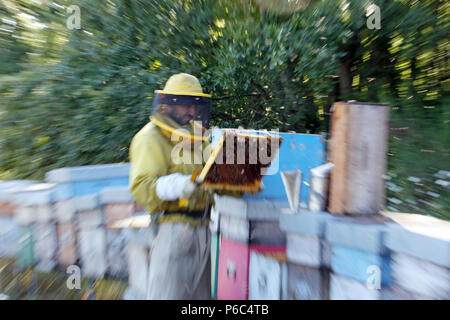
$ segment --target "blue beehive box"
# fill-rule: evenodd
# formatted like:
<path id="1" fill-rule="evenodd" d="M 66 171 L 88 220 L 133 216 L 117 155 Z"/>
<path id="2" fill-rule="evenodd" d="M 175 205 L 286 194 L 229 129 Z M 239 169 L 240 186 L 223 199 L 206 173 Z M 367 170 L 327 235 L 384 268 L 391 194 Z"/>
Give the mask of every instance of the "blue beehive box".
<path id="1" fill-rule="evenodd" d="M 55 200 L 65 200 L 71 198 L 99 192 L 102 189 L 106 187 L 121 186 L 128 186 L 130 166 L 129 162 L 123 164 L 117 164 L 95 165 L 75 167 L 70 167 L 57 169 L 50 171 L 46 174 L 46 181 L 49 182 L 56 183 L 55 192 Z"/>
<path id="2" fill-rule="evenodd" d="M 286 194 L 280 172 L 285 171 L 301 170 L 302 174 L 301 202 L 306 204 L 308 199 L 310 180 L 310 169 L 325 163 L 325 144 L 321 135 L 311 134 L 285 133 L 278 133 L 283 139 L 283 141 L 277 155 L 272 162 L 268 172 L 275 172 L 271 175 L 265 175 L 262 180 L 264 187 L 263 191 L 255 195 L 244 195 L 244 199 L 256 199 L 254 200 L 266 199 L 276 201 L 286 201 Z M 212 144 L 214 147 L 224 130 L 216 128 L 212 130 Z"/>

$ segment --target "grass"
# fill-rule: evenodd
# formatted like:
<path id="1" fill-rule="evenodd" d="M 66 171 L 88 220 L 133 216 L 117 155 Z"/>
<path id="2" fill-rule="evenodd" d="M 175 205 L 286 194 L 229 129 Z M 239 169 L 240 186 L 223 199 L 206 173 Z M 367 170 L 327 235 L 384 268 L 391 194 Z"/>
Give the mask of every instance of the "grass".
<path id="1" fill-rule="evenodd" d="M 80 289 L 68 289 L 67 282 L 69 275 L 62 271 L 55 271 L 48 273 L 37 272 L 31 268 L 18 272 L 15 267 L 15 260 L 0 258 L 0 292 L 6 295 L 13 300 L 85 300 L 89 299 L 96 300 L 118 300 L 122 299 L 123 294 L 126 289 L 128 284 L 121 280 L 110 278 L 102 278 L 95 282 L 96 279 L 82 278 Z"/>

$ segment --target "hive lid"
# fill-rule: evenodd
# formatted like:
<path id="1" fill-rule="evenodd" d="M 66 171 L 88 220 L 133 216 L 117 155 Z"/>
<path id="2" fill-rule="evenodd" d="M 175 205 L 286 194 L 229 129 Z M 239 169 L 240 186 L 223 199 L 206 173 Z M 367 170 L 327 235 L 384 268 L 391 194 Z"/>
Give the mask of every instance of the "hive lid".
<path id="1" fill-rule="evenodd" d="M 105 179 L 124 178 L 128 178 L 130 169 L 130 163 L 124 163 L 122 164 L 89 165 L 87 166 L 71 167 L 61 168 L 52 170 L 46 173 L 46 181 L 50 182 L 59 183 L 68 183 L 78 181 L 88 181 Z"/>
<path id="2" fill-rule="evenodd" d="M 43 205 L 53 203 L 55 200 L 54 194 L 55 190 L 55 184 L 51 183 L 41 183 L 37 184 L 31 184 L 14 194 L 14 201 L 17 205 L 24 206 L 28 206 Z"/>
<path id="3" fill-rule="evenodd" d="M 0 184 L 0 201 L 13 201 L 14 195 L 22 191 L 32 185 L 38 184 L 40 183 L 39 181 L 25 180 L 12 180 L 8 181 L 1 181 Z"/>

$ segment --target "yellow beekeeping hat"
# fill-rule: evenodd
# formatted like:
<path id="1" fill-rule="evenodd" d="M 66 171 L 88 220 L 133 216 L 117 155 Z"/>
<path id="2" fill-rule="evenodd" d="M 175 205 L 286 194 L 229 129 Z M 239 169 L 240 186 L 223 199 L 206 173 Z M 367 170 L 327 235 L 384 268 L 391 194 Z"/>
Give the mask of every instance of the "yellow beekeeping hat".
<path id="1" fill-rule="evenodd" d="M 194 96 L 211 97 L 211 95 L 203 93 L 202 88 L 199 81 L 195 76 L 185 73 L 180 73 L 171 76 L 167 81 L 163 90 L 156 90 L 155 93 L 160 93 L 176 95 L 187 95 Z"/>

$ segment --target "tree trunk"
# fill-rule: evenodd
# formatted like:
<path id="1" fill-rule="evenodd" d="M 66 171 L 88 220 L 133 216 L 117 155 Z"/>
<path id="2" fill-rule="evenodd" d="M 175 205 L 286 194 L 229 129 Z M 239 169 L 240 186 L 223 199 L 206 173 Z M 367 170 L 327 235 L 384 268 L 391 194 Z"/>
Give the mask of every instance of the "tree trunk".
<path id="1" fill-rule="evenodd" d="M 351 94 L 352 90 L 352 82 L 351 63 L 351 59 L 347 59 L 343 61 L 342 62 L 340 66 L 340 83 L 339 81 L 340 87 L 339 85 L 341 95 Z"/>
<path id="2" fill-rule="evenodd" d="M 341 59 L 340 72 L 340 95 L 347 95 L 352 93 L 352 84 L 353 78 L 351 68 L 353 66 L 355 57 L 358 49 L 360 45 L 358 34 L 356 30 L 353 30 L 354 33 L 348 44 L 344 50 L 348 53 Z"/>

